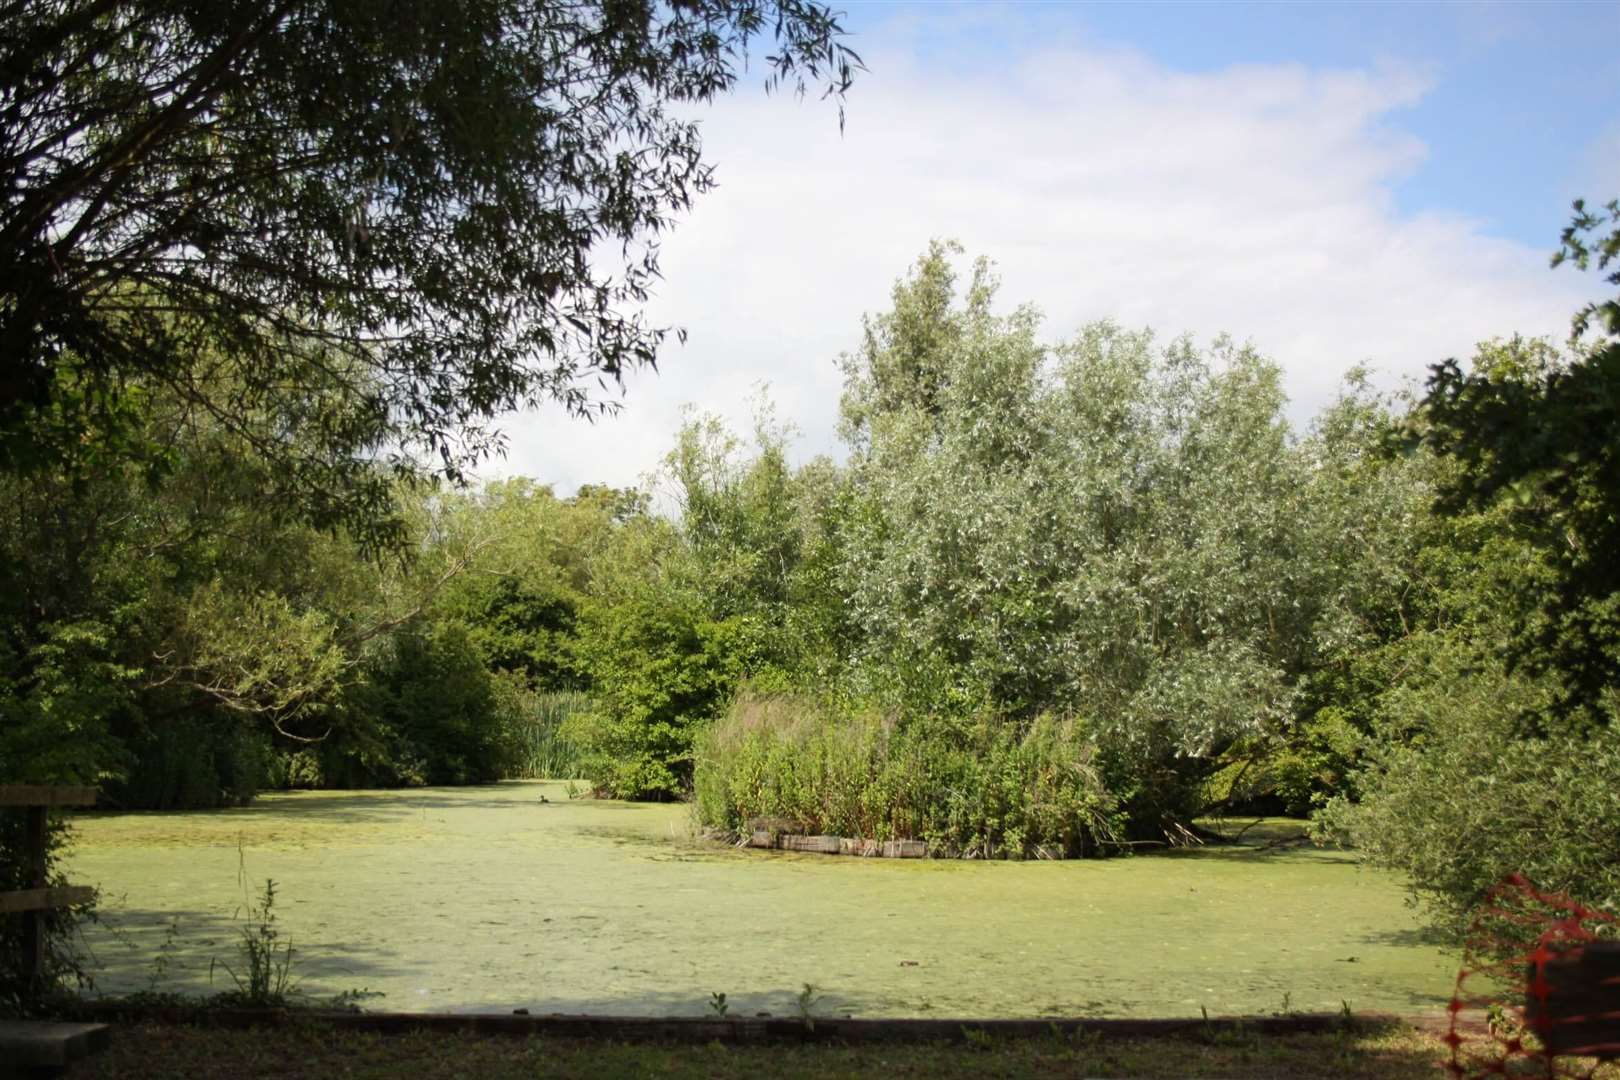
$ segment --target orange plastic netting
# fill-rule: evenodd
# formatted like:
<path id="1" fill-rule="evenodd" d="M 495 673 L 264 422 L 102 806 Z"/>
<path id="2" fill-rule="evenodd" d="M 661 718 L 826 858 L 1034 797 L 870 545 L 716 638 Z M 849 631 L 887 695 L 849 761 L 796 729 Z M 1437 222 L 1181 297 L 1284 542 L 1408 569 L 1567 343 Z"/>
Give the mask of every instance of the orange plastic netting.
<path id="1" fill-rule="evenodd" d="M 1451 1055 L 1445 1069 L 1455 1078 L 1536 1077 L 1590 1080 L 1620 1076 L 1620 1067 L 1594 1059 L 1620 1057 L 1620 1011 L 1576 999 L 1565 989 L 1591 950 L 1609 951 L 1619 926 L 1614 916 L 1588 907 L 1565 895 L 1541 891 L 1515 873 L 1493 888 L 1471 925 L 1449 1010 L 1450 1018 L 1445 1040 Z"/>

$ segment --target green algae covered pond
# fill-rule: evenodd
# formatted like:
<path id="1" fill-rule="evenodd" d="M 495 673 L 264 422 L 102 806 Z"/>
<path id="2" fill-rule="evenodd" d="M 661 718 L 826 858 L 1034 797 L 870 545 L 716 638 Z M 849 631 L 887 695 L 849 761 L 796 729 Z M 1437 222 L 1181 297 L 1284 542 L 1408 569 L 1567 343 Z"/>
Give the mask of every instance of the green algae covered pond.
<path id="1" fill-rule="evenodd" d="M 230 977 L 210 963 L 236 961 L 245 891 L 277 881 L 276 925 L 294 947 L 301 991 L 318 998 L 360 988 L 382 993 L 372 1007 L 424 1011 L 510 1011 L 671 1015 L 706 1013 L 711 993 L 725 992 L 733 1015 L 796 1015 L 803 984 L 815 986 L 820 1014 L 869 1016 L 1155 1016 L 1333 1010 L 1429 1011 L 1445 1004 L 1456 959 L 1427 939 L 1397 880 L 1359 867 L 1345 853 L 1301 847 L 1227 846 L 1099 861 L 1009 863 L 864 859 L 733 849 L 694 840 L 687 807 L 568 799 L 562 784 L 516 782 L 484 787 L 380 792 L 311 792 L 268 795 L 250 807 L 225 811 L 81 814 L 67 868 L 72 881 L 100 886 L 102 919 L 83 938 L 98 992 L 230 990 Z"/>

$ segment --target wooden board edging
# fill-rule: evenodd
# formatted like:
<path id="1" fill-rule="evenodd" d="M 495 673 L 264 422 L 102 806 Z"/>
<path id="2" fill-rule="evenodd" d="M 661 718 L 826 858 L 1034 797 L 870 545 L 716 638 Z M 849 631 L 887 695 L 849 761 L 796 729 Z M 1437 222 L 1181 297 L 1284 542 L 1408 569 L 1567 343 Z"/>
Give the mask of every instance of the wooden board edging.
<path id="1" fill-rule="evenodd" d="M 267 1009 L 263 1010 L 158 1007 L 89 1002 L 75 1013 L 107 1021 L 182 1024 L 231 1028 L 278 1027 L 293 1023 L 322 1023 L 346 1030 L 393 1034 L 425 1032 L 689 1043 L 754 1043 L 763 1041 L 861 1043 L 944 1042 L 966 1040 L 971 1032 L 1012 1040 L 1092 1033 L 1104 1038 L 1182 1038 L 1240 1031 L 1271 1035 L 1325 1033 L 1345 1029 L 1346 1017 L 1339 1013 L 1244 1017 L 1109 1019 L 1013 1019 L 813 1018 L 813 1026 L 796 1017 L 637 1017 L 586 1015 L 461 1014 Z M 1357 1013 L 1349 1020 L 1353 1027 L 1401 1022 L 1399 1017 L 1382 1013 Z"/>
<path id="2" fill-rule="evenodd" d="M 31 806 L 64 807 L 93 806 L 97 802 L 98 789 L 93 786 L 24 785 L 0 785 L 0 807 L 27 807 Z"/>
<path id="3" fill-rule="evenodd" d="M 47 1069 L 60 1069 L 81 1058 L 106 1049 L 110 1039 L 110 1028 L 106 1023 L 0 1020 L 0 1054 L 8 1063 L 8 1067 Z"/>
<path id="4" fill-rule="evenodd" d="M 64 908 L 88 903 L 94 900 L 97 891 L 93 886 L 69 886 L 0 892 L 0 914 L 8 914 Z"/>
<path id="5" fill-rule="evenodd" d="M 907 839 L 882 841 L 826 835 L 808 835 L 777 832 L 766 828 L 753 828 L 741 845 L 761 849 L 862 857 L 907 858 L 927 858 L 930 852 L 925 841 Z"/>

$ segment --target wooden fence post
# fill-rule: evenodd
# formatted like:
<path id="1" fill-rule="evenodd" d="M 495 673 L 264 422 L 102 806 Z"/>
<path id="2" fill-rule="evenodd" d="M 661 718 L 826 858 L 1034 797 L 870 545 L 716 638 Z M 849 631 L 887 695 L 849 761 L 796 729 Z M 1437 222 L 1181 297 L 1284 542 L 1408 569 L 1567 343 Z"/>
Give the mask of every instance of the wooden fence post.
<path id="1" fill-rule="evenodd" d="M 49 910 L 90 902 L 95 890 L 82 886 L 50 887 L 48 876 L 49 808 L 55 806 L 82 806 L 94 804 L 97 793 L 95 787 L 57 787 L 38 785 L 0 786 L 0 807 L 21 808 L 25 814 L 22 859 L 24 889 L 0 893 L 0 914 L 20 913 L 23 922 L 21 966 L 31 990 L 41 991 L 48 971 L 48 949 L 47 920 Z"/>
<path id="2" fill-rule="evenodd" d="M 44 889 L 47 885 L 48 811 L 45 806 L 28 806 L 26 810 L 26 827 L 24 845 L 26 876 L 25 887 L 29 889 Z M 24 913 L 23 958 L 24 970 L 30 989 L 35 992 L 41 990 L 47 968 L 47 938 L 46 927 L 47 909 L 41 908 Z"/>

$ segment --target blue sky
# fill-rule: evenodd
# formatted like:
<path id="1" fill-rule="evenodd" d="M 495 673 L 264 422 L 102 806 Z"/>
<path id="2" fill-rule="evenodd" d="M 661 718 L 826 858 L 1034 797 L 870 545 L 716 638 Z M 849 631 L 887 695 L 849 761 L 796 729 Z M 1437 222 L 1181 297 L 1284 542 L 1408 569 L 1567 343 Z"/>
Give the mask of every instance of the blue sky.
<path id="1" fill-rule="evenodd" d="M 844 132 L 829 102 L 761 94 L 757 70 L 701 115 L 706 151 L 720 181 L 663 241 L 664 279 L 647 317 L 688 331 L 688 341 L 628 380 L 620 415 L 587 427 L 547 408 L 509 420 L 511 455 L 488 473 L 530 475 L 565 492 L 583 482 L 637 484 L 672 446 L 685 407 L 716 414 L 744 433 L 761 389 L 802 432 L 798 456 L 837 455 L 838 356 L 858 345 L 862 315 L 885 309 L 890 288 L 932 238 L 950 238 L 997 264 L 1004 307 L 1033 303 L 1053 344 L 1102 318 L 1205 344 L 1224 333 L 1250 344 L 1281 366 L 1292 425 L 1304 431 L 1353 366 L 1368 365 L 1389 389 L 1419 383 L 1431 364 L 1514 332 L 1562 341 L 1574 308 L 1597 293 L 1597 277 L 1546 265 L 1576 194 L 1604 202 L 1620 191 L 1620 2 L 1560 4 L 1136 4 L 846 3 L 846 24 L 870 68 L 849 94 Z"/>
<path id="2" fill-rule="evenodd" d="M 1312 68 L 1377 69 L 1397 66 L 1424 71 L 1431 83 L 1421 99 L 1391 119 L 1427 144 L 1427 158 L 1392 190 L 1402 212 L 1443 210 L 1478 218 L 1492 234 L 1551 249 L 1566 221 L 1569 201 L 1579 195 L 1600 202 L 1620 193 L 1620 2 L 1494 3 L 942 3 L 851 2 L 843 6 L 855 47 L 905 39 L 926 63 L 940 70 L 990 70 L 1031 48 L 1067 45 L 1131 49 L 1179 71 L 1209 72 L 1246 64 L 1297 64 Z"/>

